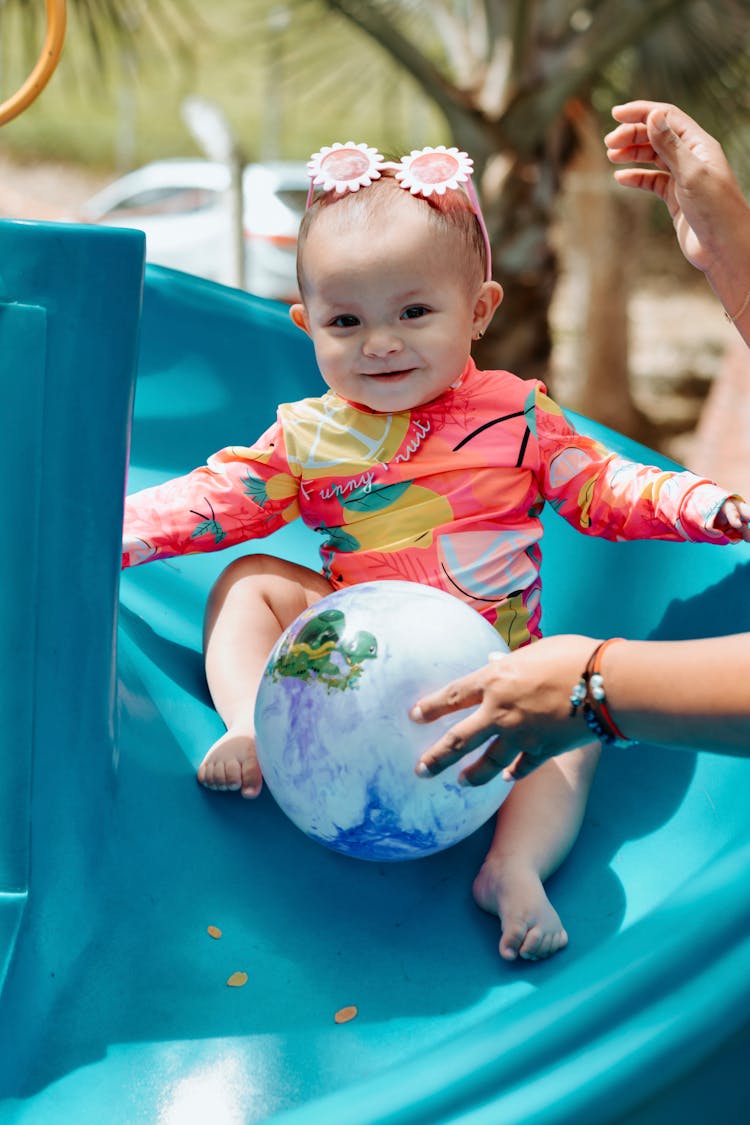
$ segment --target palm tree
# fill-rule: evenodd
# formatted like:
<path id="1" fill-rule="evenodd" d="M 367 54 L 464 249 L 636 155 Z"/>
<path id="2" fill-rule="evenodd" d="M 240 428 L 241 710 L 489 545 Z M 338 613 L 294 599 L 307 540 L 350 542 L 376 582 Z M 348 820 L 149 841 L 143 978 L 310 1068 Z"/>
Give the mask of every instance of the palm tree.
<path id="1" fill-rule="evenodd" d="M 329 74 L 347 63 L 330 60 L 330 19 L 320 35 L 321 15 L 333 13 L 410 76 L 445 119 L 452 142 L 472 154 L 492 243 L 495 272 L 507 295 L 477 358 L 485 365 L 511 368 L 526 377 L 547 376 L 551 347 L 549 311 L 559 272 L 550 235 L 566 171 L 575 158 L 581 178 L 589 184 L 611 182 L 598 138 L 610 104 L 636 95 L 678 101 L 718 135 L 741 120 L 750 73 L 750 0 L 367 0 L 284 0 L 292 34 L 298 25 L 297 56 L 307 69 Z M 640 421 L 628 390 L 623 270 L 629 257 L 623 204 L 613 192 L 591 189 L 585 197 L 586 212 L 579 252 L 589 261 L 584 366 L 584 410 L 636 434 Z M 195 0 L 71 0 L 71 12 L 87 29 L 93 47 L 101 52 L 112 34 L 127 42 L 150 32 L 187 56 L 201 18 Z M 248 49 L 268 35 L 269 19 L 279 0 L 247 0 L 241 10 Z M 5 9 L 15 5 L 41 16 L 40 0 L 6 0 Z M 351 76 L 363 55 L 356 53 L 347 78 L 336 89 L 358 90 L 357 76 Z M 308 84 L 307 104 L 314 103 L 314 90 Z"/>

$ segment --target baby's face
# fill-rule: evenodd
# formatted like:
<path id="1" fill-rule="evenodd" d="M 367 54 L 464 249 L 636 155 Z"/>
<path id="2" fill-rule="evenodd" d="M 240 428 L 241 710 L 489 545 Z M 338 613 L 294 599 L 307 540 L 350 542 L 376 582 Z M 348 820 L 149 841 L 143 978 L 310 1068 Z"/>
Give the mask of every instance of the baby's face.
<path id="1" fill-rule="evenodd" d="M 472 337 L 478 327 L 476 308 L 487 285 L 478 278 L 472 288 L 456 260 L 456 240 L 448 233 L 437 232 L 408 195 L 394 200 L 386 219 L 367 226 L 337 222 L 334 206 L 321 214 L 311 228 L 303 251 L 304 305 L 293 306 L 292 318 L 312 336 L 319 368 L 327 384 L 342 397 L 380 412 L 393 413 L 411 409 L 439 397 L 461 375 L 469 356 Z"/>

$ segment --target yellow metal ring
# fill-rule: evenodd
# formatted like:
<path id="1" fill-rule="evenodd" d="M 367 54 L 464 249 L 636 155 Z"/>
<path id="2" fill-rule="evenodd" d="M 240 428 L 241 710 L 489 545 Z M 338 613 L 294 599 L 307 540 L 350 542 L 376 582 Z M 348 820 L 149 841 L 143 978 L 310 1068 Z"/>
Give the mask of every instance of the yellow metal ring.
<path id="1" fill-rule="evenodd" d="M 42 91 L 53 74 L 59 60 L 63 45 L 66 27 L 66 0 L 46 0 L 47 33 L 43 47 L 34 69 L 19 90 L 10 98 L 0 105 L 0 125 L 7 123 L 26 109 Z"/>

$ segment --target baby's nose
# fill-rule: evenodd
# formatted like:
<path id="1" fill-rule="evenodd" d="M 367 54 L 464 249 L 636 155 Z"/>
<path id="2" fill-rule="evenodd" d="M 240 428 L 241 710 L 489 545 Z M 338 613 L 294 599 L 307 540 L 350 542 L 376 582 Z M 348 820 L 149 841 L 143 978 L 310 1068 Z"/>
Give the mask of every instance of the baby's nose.
<path id="1" fill-rule="evenodd" d="M 403 348 L 402 342 L 398 334 L 389 329 L 372 329 L 368 334 L 363 346 L 363 350 L 366 355 L 380 357 L 397 353 Z"/>

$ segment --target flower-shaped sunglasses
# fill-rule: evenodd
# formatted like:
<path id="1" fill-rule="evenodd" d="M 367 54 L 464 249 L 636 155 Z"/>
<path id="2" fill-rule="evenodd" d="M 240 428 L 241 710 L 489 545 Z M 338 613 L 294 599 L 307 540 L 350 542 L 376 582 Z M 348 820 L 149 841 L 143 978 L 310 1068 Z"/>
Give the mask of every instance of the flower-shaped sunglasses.
<path id="1" fill-rule="evenodd" d="M 472 180 L 473 162 L 467 154 L 454 147 L 448 148 L 442 145 L 413 151 L 396 162 L 386 161 L 377 150 L 364 144 L 351 141 L 342 144 L 338 142 L 323 148 L 312 156 L 307 166 L 311 182 L 308 194 L 307 207 L 311 205 L 316 188 L 337 193 L 354 192 L 380 178 L 383 169 L 393 170 L 398 185 L 414 194 L 428 198 L 433 194 L 442 195 L 448 190 L 457 190 L 463 186 L 480 226 L 485 249 L 486 265 L 486 280 L 491 280 L 491 252 L 489 236 L 476 192 Z"/>

